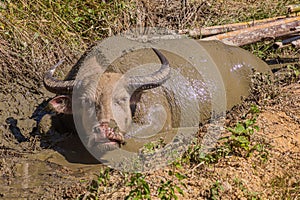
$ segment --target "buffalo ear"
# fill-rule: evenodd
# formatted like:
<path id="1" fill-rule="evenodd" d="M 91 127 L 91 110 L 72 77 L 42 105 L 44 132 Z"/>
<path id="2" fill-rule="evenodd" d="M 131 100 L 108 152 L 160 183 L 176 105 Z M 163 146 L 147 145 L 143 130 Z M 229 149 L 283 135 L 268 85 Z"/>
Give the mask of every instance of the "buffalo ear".
<path id="1" fill-rule="evenodd" d="M 48 104 L 52 110 L 53 110 L 58 113 L 68 114 L 72 114 L 72 101 L 70 96 L 66 95 L 61 95 L 56 97 L 55 97 L 51 100 L 50 100 Z"/>

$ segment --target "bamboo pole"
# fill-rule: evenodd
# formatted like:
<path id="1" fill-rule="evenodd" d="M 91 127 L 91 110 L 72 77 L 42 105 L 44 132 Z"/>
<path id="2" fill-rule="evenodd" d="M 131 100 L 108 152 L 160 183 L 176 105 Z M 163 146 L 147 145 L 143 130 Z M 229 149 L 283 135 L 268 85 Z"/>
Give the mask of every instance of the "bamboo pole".
<path id="1" fill-rule="evenodd" d="M 209 36 L 224 33 L 226 32 L 238 30 L 246 28 L 264 24 L 287 18 L 285 17 L 287 16 L 278 16 L 280 17 L 268 18 L 269 19 L 256 20 L 245 22 L 235 23 L 231 24 L 221 25 L 209 27 L 198 29 L 191 29 L 193 30 L 188 29 L 180 30 L 179 33 L 182 34 L 188 34 L 191 36 Z"/>
<path id="2" fill-rule="evenodd" d="M 297 17 L 293 17 L 282 19 L 272 22 L 243 29 L 234 31 L 213 36 L 202 39 L 203 40 L 219 40 L 227 44 L 238 46 L 240 46 L 260 41 L 263 39 L 270 38 L 276 38 L 294 33 L 296 33 L 300 31 L 297 27 L 300 27 L 300 16 L 295 16 Z"/>

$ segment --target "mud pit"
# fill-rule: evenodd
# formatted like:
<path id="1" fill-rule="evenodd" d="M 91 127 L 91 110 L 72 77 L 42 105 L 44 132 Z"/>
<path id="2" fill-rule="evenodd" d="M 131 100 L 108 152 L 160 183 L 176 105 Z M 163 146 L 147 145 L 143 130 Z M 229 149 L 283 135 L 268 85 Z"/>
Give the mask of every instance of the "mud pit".
<path id="1" fill-rule="evenodd" d="M 17 83 L 12 86 L 2 85 L 2 90 L 0 96 L 0 111 L 1 115 L 0 138 L 0 169 L 1 173 L 0 184 L 0 196 L 6 199 L 17 198 L 29 198 L 36 199 L 37 197 L 49 199 L 60 198 L 63 196 L 62 192 L 68 196 L 68 189 L 72 193 L 80 193 L 81 189 L 79 180 L 88 180 L 94 177 L 93 174 L 97 174 L 102 166 L 90 156 L 80 144 L 80 140 L 75 134 L 69 133 L 64 133 L 60 134 L 54 130 L 44 133 L 51 127 L 50 116 L 46 114 L 38 126 L 39 119 L 48 111 L 45 110 L 46 100 L 54 95 L 49 93 L 43 88 L 38 93 L 34 93 L 27 88 Z M 25 85 L 31 85 L 28 81 Z"/>
<path id="2" fill-rule="evenodd" d="M 0 197 L 6 199 L 52 199 L 75 198 L 86 192 L 87 182 L 82 180 L 93 180 L 104 166 L 93 159 L 83 148 L 79 139 L 76 134 L 65 132 L 63 128 L 58 132 L 52 130 L 46 133 L 51 125 L 50 115 L 45 115 L 39 126 L 38 123 L 42 116 L 48 112 L 46 108 L 47 100 L 55 95 L 46 91 L 42 84 L 41 76 L 33 78 L 26 76 L 6 81 L 3 73 L 1 77 L 0 106 L 0 139 Z M 280 101 L 269 106 L 261 115 L 258 121 L 261 130 L 259 134 L 274 146 L 274 155 L 269 166 L 260 168 L 259 174 L 245 173 L 251 170 L 251 160 L 237 167 L 234 163 L 243 163 L 230 158 L 227 163 L 222 162 L 215 166 L 214 176 L 239 176 L 246 180 L 256 179 L 256 181 L 246 186 L 254 188 L 258 191 L 264 191 L 264 185 L 278 174 L 285 174 L 287 170 L 294 170 L 296 179 L 290 184 L 298 184 L 297 177 L 299 178 L 299 143 L 300 117 L 299 108 L 300 96 L 299 83 L 283 88 Z M 189 186 L 187 194 L 193 191 L 187 198 L 200 198 L 204 193 L 198 189 L 201 181 L 208 181 L 199 175 L 199 178 L 192 177 L 188 180 Z M 120 189 L 116 194 L 116 198 L 124 197 L 124 190 Z M 233 187 L 229 196 L 233 197 L 236 193 Z M 282 161 L 290 164 L 285 166 L 280 165 Z M 159 174 L 164 176 L 163 172 L 157 172 L 151 175 Z M 206 185 L 201 184 L 202 189 Z"/>

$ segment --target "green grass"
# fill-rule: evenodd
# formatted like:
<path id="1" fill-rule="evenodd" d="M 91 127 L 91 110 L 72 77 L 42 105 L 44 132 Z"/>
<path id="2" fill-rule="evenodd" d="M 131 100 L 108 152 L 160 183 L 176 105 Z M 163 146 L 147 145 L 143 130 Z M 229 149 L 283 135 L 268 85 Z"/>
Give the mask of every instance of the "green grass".
<path id="1" fill-rule="evenodd" d="M 107 3 L 93 0 L 84 1 L 70 0 L 63 2 L 59 0 L 43 0 L 39 1 L 27 0 L 11 0 L 7 1 L 2 1 L 0 5 L 0 51 L 4 53 L 1 54 L 2 76 L 0 76 L 0 83 L 7 84 L 16 82 L 19 84 L 30 84 L 35 85 L 34 90 L 38 93 L 41 82 L 45 70 L 56 63 L 64 57 L 66 61 L 64 65 L 69 66 L 73 65 L 82 53 L 94 42 L 109 36 L 111 34 L 120 32 L 128 28 L 134 21 L 134 15 L 132 11 L 135 7 L 133 2 L 127 1 L 107 1 Z M 68 69 L 65 69 L 65 76 Z"/>
<path id="2" fill-rule="evenodd" d="M 93 0 L 83 1 L 70 0 L 62 2 L 58 0 L 52 1 L 49 0 L 33 1 L 20 0 L 22 1 L 10 1 L 4 2 L 1 11 L 1 26 L 2 30 L 1 35 L 6 36 L 6 40 L 10 39 L 12 41 L 18 42 L 26 46 L 24 43 L 37 38 L 37 37 L 41 37 L 45 43 L 53 41 L 59 38 L 62 40 L 68 41 L 70 45 L 81 45 L 84 43 L 90 43 L 108 36 L 110 32 L 114 33 L 122 30 L 122 27 L 126 27 L 123 20 L 127 20 L 130 24 L 130 18 L 126 19 L 123 18 L 126 12 L 130 11 L 133 4 L 128 1 L 109 1 L 106 3 Z"/>
<path id="3" fill-rule="evenodd" d="M 217 163 L 221 158 L 225 158 L 227 156 L 236 156 L 246 158 L 250 157 L 256 151 L 261 158 L 261 159 L 266 160 L 268 155 L 266 144 L 262 143 L 254 143 L 252 137 L 255 132 L 259 130 L 259 128 L 256 124 L 256 119 L 260 112 L 259 108 L 255 105 L 252 105 L 246 113 L 242 116 L 240 121 L 230 127 L 226 127 L 226 128 L 230 134 L 226 134 L 226 136 L 220 138 L 219 143 L 216 148 L 212 151 L 208 153 L 203 153 L 201 145 L 197 142 L 189 148 L 189 149 L 185 154 L 182 161 L 189 163 L 202 163 L 210 164 Z"/>

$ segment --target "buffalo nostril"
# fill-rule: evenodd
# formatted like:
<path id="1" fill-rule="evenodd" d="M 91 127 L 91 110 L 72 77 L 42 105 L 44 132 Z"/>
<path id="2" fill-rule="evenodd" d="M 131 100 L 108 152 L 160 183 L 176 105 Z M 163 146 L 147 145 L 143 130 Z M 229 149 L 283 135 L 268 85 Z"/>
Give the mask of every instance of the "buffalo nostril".
<path id="1" fill-rule="evenodd" d="M 101 133 L 101 130 L 99 126 L 95 126 L 94 128 L 93 126 L 93 133 L 99 133 L 97 134 Z"/>

